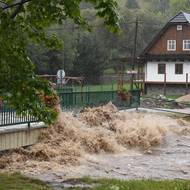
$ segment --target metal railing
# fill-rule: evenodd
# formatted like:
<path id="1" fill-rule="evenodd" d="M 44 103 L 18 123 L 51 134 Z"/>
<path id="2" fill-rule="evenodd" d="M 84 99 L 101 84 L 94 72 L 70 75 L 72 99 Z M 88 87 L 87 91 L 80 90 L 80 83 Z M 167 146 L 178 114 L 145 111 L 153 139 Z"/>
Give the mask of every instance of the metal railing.
<path id="1" fill-rule="evenodd" d="M 14 109 L 9 107 L 7 102 L 1 101 L 0 104 L 0 127 L 5 126 L 11 125 L 24 124 L 28 124 L 28 127 L 30 127 L 30 123 L 35 122 L 39 121 L 34 117 L 35 116 L 30 115 L 27 111 L 21 114 L 17 114 L 17 113 Z"/>
<path id="2" fill-rule="evenodd" d="M 78 92 L 74 91 L 71 89 L 65 89 L 65 90 L 58 92 L 61 102 L 61 106 L 63 110 L 74 109 L 81 109 L 85 107 L 90 107 L 103 105 L 111 101 L 113 103 L 118 107 L 121 108 L 128 109 L 126 108 L 138 107 L 140 104 L 140 91 L 138 90 L 134 90 L 130 92 L 131 96 L 123 101 L 118 95 L 117 91 L 92 91 Z M 8 107 L 8 103 L 4 101 L 0 101 L 0 127 L 4 126 L 22 124 L 28 124 L 29 128 L 30 127 L 30 123 L 34 122 L 38 122 L 38 119 L 37 119 L 28 112 L 27 111 L 21 114 L 17 114 L 17 113 L 14 109 L 9 106 Z"/>

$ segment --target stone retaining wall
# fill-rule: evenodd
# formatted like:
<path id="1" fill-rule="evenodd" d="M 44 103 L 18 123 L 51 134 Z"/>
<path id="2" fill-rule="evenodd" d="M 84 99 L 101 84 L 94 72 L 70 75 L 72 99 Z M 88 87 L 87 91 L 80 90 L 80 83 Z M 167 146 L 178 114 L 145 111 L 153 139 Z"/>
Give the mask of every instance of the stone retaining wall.
<path id="1" fill-rule="evenodd" d="M 167 84 L 166 87 L 166 95 L 182 95 L 186 94 L 186 85 L 180 84 Z M 164 85 L 162 84 L 146 84 L 146 89 L 145 87 L 146 94 L 158 95 L 159 94 L 164 94 Z M 190 87 L 189 85 L 188 92 L 189 94 L 190 92 Z"/>

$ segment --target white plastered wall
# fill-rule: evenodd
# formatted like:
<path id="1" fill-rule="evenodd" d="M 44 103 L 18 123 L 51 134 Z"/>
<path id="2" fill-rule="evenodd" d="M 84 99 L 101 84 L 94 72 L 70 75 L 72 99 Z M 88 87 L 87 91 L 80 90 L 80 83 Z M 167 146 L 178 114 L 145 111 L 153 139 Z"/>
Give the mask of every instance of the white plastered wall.
<path id="1" fill-rule="evenodd" d="M 190 83 L 190 62 L 147 62 L 147 64 L 145 68 L 145 71 L 146 81 L 157 82 L 164 82 L 164 74 L 158 74 L 158 65 L 159 63 L 163 63 L 166 64 L 166 81 L 169 82 L 186 82 L 186 73 L 188 73 L 188 80 Z M 175 74 L 175 64 L 178 63 L 183 64 L 183 74 Z"/>

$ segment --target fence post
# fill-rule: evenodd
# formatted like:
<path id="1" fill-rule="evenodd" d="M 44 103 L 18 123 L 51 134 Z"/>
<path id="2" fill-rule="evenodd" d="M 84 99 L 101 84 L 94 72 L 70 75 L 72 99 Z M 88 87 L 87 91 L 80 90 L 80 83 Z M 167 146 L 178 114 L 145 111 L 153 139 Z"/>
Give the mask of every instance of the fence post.
<path id="1" fill-rule="evenodd" d="M 166 73 L 165 71 L 164 78 L 164 96 L 166 96 Z"/>
<path id="2" fill-rule="evenodd" d="M 29 121 L 28 123 L 28 131 L 30 131 L 30 130 L 31 125 Z"/>
<path id="3" fill-rule="evenodd" d="M 188 94 L 188 73 L 186 73 L 186 94 Z"/>
<path id="4" fill-rule="evenodd" d="M 145 73 L 143 73 L 143 83 L 141 87 L 142 93 L 143 96 L 145 93 Z"/>

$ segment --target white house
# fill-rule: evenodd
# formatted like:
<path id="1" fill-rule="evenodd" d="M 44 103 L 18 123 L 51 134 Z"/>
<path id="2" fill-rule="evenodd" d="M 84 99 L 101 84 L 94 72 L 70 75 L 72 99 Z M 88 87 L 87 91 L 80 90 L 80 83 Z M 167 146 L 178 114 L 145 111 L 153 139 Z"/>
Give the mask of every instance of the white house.
<path id="1" fill-rule="evenodd" d="M 140 57 L 143 62 L 144 71 L 145 75 L 145 88 L 147 93 L 156 94 L 166 92 L 169 94 L 181 94 L 189 91 L 190 81 L 190 14 L 182 12 L 180 12 L 167 23 L 164 27 L 155 37 L 149 45 L 144 50 Z"/>

